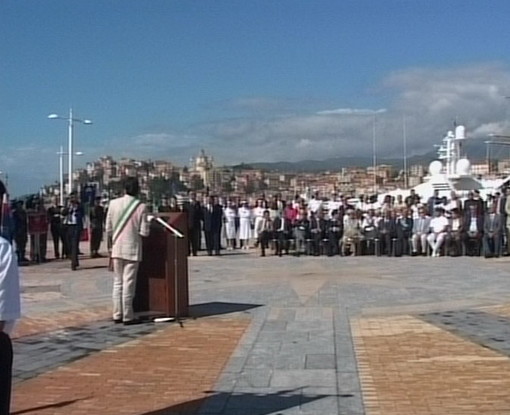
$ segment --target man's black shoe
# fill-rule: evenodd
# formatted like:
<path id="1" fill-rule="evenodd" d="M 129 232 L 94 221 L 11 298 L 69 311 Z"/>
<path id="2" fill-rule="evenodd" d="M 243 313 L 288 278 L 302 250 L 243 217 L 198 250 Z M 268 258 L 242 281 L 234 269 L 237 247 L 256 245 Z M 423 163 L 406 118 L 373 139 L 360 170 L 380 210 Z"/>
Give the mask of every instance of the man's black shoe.
<path id="1" fill-rule="evenodd" d="M 119 324 L 123 323 L 123 320 L 121 319 L 113 319 L 114 324 Z"/>
<path id="2" fill-rule="evenodd" d="M 125 321 L 123 323 L 124 326 L 127 326 L 140 324 L 143 322 L 139 319 L 135 319 L 131 320 Z"/>

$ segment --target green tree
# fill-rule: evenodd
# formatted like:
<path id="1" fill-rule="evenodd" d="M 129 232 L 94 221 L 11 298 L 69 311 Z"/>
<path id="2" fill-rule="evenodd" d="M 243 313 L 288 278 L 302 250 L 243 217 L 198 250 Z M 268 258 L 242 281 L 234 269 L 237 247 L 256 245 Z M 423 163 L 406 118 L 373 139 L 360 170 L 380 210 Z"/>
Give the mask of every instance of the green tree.
<path id="1" fill-rule="evenodd" d="M 204 187 L 204 183 L 201 177 L 197 175 L 193 175 L 190 180 L 190 190 L 196 191 L 203 190 L 205 186 Z"/>

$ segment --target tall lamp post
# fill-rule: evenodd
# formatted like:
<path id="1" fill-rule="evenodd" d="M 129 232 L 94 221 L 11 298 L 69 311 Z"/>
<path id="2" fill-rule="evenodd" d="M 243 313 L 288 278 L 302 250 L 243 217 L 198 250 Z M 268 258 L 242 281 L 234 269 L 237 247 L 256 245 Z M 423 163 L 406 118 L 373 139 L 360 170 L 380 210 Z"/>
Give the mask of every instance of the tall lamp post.
<path id="1" fill-rule="evenodd" d="M 56 153 L 59 157 L 59 173 L 60 191 L 59 189 L 60 205 L 64 207 L 64 183 L 63 162 L 63 156 L 69 154 L 63 151 L 63 146 L 60 146 L 60 151 Z M 76 156 L 80 156 L 84 154 L 81 152 L 75 152 L 74 155 Z"/>
<path id="2" fill-rule="evenodd" d="M 73 158 L 74 154 L 73 149 L 73 122 L 77 122 L 88 125 L 92 124 L 92 120 L 84 119 L 73 118 L 72 112 L 72 108 L 70 108 L 68 117 L 64 117 L 54 113 L 47 116 L 50 119 L 62 119 L 68 121 L 68 194 L 72 193 L 73 187 L 73 179 L 72 175 L 73 171 Z"/>

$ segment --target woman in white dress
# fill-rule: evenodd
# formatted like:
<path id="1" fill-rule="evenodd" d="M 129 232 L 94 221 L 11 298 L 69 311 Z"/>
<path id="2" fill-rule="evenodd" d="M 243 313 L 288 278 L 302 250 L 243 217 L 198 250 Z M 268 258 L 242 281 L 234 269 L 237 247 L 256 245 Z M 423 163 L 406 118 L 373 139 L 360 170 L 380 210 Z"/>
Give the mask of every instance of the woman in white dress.
<path id="1" fill-rule="evenodd" d="M 239 237 L 241 249 L 249 249 L 249 242 L 252 237 L 252 226 L 253 222 L 252 209 L 248 205 L 246 201 L 243 201 L 239 210 L 239 216 L 240 224 L 239 233 Z"/>
<path id="2" fill-rule="evenodd" d="M 235 246 L 236 236 L 236 225 L 237 209 L 233 202 L 234 201 L 229 201 L 227 206 L 224 210 L 225 234 L 226 239 L 227 243 L 227 250 L 233 250 Z"/>

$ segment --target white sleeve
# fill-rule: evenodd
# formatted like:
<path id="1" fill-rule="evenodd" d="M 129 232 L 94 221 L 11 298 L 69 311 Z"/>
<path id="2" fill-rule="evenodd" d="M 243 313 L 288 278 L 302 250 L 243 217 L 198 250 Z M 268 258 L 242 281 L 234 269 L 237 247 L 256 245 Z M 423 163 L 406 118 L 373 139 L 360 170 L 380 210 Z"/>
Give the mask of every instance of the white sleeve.
<path id="1" fill-rule="evenodd" d="M 20 315 L 20 287 L 18 267 L 16 257 L 11 245 L 7 241 L 0 237 L 0 321 L 9 322 L 19 319 Z"/>

